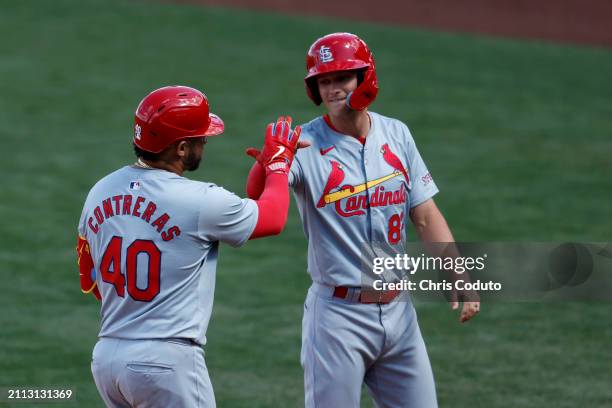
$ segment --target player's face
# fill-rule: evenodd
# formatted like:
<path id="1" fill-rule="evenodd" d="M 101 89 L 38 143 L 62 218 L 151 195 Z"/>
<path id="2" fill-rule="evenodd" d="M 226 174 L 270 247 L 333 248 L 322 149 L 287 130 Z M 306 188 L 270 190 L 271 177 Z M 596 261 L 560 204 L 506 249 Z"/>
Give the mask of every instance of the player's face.
<path id="1" fill-rule="evenodd" d="M 346 96 L 357 88 L 358 84 L 357 74 L 353 71 L 341 71 L 324 74 L 317 77 L 317 82 L 320 95 L 324 104 L 332 116 L 336 116 L 344 111 L 350 110 L 346 105 Z"/>
<path id="2" fill-rule="evenodd" d="M 191 139 L 189 144 L 188 142 L 188 149 L 187 154 L 184 160 L 184 166 L 185 170 L 190 171 L 194 171 L 198 168 L 202 158 L 204 146 L 207 141 L 206 137 Z"/>

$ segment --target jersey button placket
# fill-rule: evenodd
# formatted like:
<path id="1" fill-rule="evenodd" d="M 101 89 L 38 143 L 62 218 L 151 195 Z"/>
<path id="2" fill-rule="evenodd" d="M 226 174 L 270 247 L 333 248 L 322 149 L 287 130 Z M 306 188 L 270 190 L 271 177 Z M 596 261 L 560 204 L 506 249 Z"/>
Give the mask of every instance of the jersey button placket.
<path id="1" fill-rule="evenodd" d="M 366 222 L 368 226 L 369 236 L 368 238 L 371 243 L 373 237 L 372 218 L 370 204 L 369 206 L 370 200 L 370 194 L 369 189 L 366 188 L 364 192 L 366 197 L 366 200 L 368 204 L 366 210 Z M 368 182 L 368 174 L 367 161 L 365 151 L 366 149 L 362 146 L 360 146 L 359 149 L 361 160 L 361 165 L 363 176 L 363 182 L 366 183 Z"/>
<path id="2" fill-rule="evenodd" d="M 366 188 L 365 192 L 368 205 L 366 213 L 369 232 L 370 246 L 374 249 L 373 247 L 377 239 L 375 224 L 376 226 L 375 213 L 375 209 L 370 206 L 371 198 L 371 193 L 370 189 Z M 364 176 L 364 183 L 370 181 L 370 178 L 375 177 L 375 169 L 370 168 L 367 163 L 376 163 L 369 156 L 368 149 L 365 145 L 360 148 L 360 150 L 362 161 Z M 365 144 L 367 145 L 368 140 L 367 138 Z M 374 174 L 374 176 L 370 175 Z"/>

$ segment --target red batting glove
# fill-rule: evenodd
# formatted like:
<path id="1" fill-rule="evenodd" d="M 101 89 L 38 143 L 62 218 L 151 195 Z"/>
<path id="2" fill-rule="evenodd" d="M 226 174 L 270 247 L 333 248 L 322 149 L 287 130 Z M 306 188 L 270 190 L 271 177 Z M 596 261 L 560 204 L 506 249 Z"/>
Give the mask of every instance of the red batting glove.
<path id="1" fill-rule="evenodd" d="M 246 149 L 245 153 L 249 156 L 256 160 L 258 162 L 263 165 L 263 164 L 261 161 L 261 150 L 257 149 L 253 147 L 250 147 Z"/>
<path id="2" fill-rule="evenodd" d="M 299 138 L 301 131 L 301 127 L 297 126 L 294 131 L 291 128 L 292 117 L 288 116 L 280 116 L 276 123 L 272 123 L 268 124 L 266 131 L 263 148 L 261 152 L 254 148 L 247 148 L 246 153 L 257 160 L 266 170 L 266 174 L 273 172 L 288 174 L 298 145 Z"/>

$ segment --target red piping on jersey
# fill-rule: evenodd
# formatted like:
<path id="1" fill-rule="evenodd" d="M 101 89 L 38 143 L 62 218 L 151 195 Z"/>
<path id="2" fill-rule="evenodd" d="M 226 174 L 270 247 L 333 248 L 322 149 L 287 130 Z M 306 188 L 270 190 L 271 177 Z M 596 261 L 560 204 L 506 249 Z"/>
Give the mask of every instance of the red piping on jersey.
<path id="1" fill-rule="evenodd" d="M 343 133 L 336 129 L 332 123 L 330 118 L 328 114 L 324 114 L 323 118 L 327 125 L 333 130 L 338 133 Z M 365 145 L 366 140 L 366 136 L 359 136 L 357 137 L 349 135 L 351 137 L 353 137 L 363 145 Z"/>
<path id="2" fill-rule="evenodd" d="M 251 239 L 273 235 L 277 235 L 281 233 L 286 223 L 289 205 L 288 176 L 282 173 L 270 173 L 265 179 L 265 185 L 260 197 L 256 202 L 259 210 L 257 224 L 250 238 Z"/>

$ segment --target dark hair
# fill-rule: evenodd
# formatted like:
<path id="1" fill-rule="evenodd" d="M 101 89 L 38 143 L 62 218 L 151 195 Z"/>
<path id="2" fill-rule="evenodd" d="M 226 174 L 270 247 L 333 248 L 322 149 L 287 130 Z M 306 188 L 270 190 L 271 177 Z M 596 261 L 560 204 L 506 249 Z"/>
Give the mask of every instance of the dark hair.
<path id="1" fill-rule="evenodd" d="M 145 160 L 150 161 L 157 161 L 161 159 L 161 152 L 159 153 L 152 153 L 144 150 L 133 144 L 134 152 L 136 156 Z"/>

